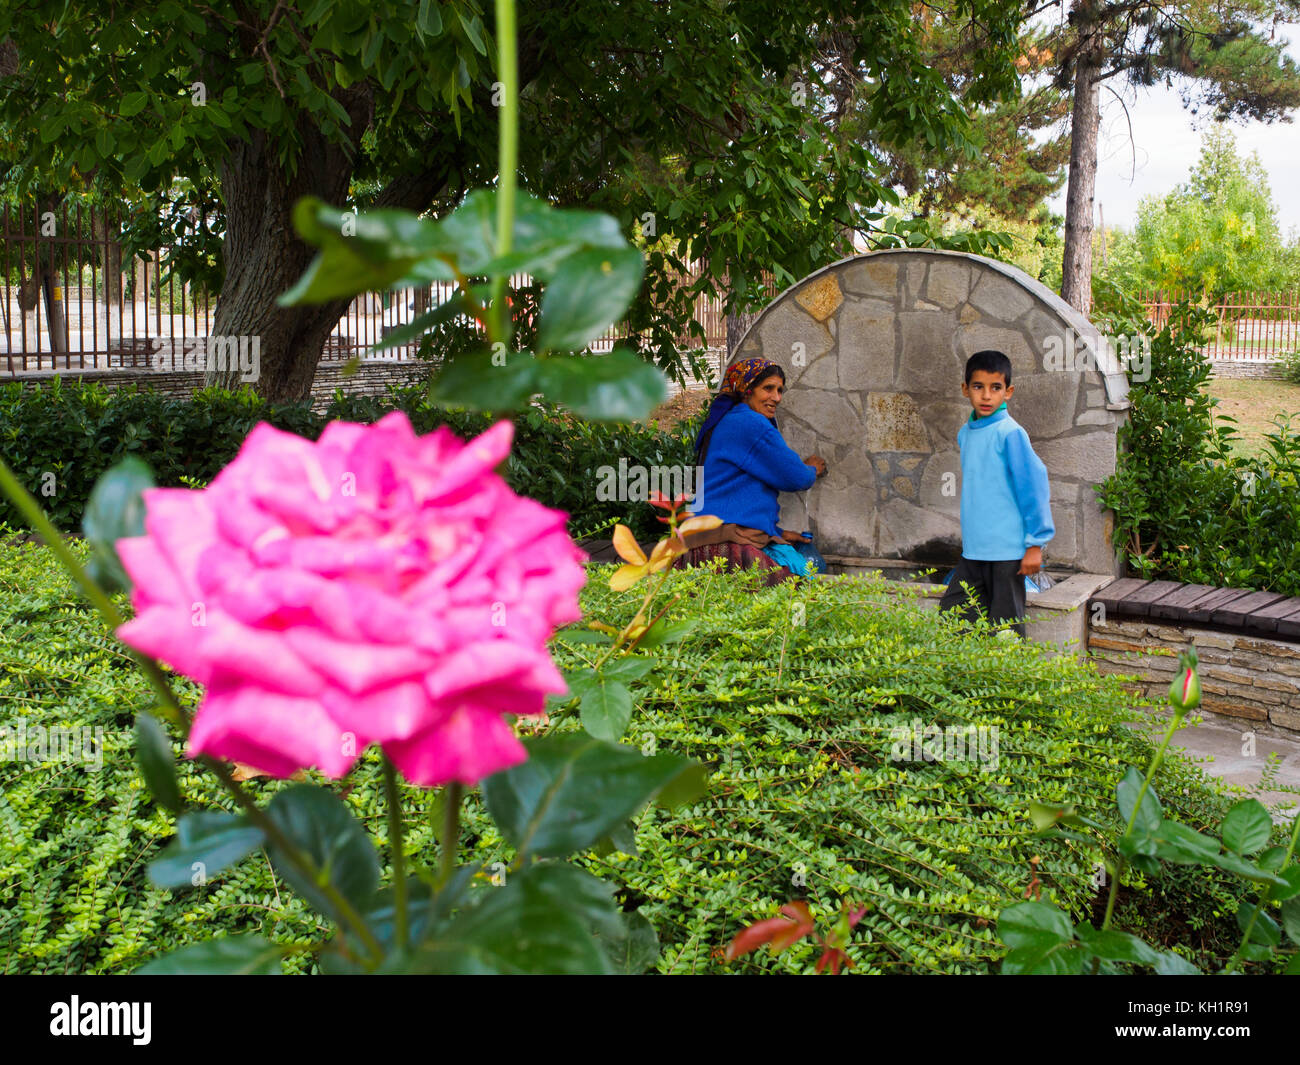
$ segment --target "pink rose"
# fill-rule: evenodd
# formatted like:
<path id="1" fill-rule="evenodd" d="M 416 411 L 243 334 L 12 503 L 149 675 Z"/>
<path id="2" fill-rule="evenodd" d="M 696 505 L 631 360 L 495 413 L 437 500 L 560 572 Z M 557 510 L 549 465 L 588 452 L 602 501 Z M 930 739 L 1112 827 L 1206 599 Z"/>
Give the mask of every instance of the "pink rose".
<path id="1" fill-rule="evenodd" d="M 525 751 L 502 714 L 541 715 L 547 693 L 566 690 L 545 646 L 555 628 L 580 617 L 576 596 L 584 581 L 583 556 L 564 530 L 566 515 L 514 494 L 493 470 L 508 454 L 514 429 L 505 421 L 465 444 L 445 428 L 418 438 L 404 413 L 394 411 L 372 426 L 332 422 L 316 443 L 260 423 L 207 490 L 155 489 L 144 492 L 146 536 L 118 541 L 117 548 L 132 581 L 136 617 L 117 631 L 123 641 L 199 682 L 207 689 L 191 730 L 188 752 L 241 762 L 281 778 L 312 765 L 334 778 L 345 775 L 365 746 L 377 742 L 409 781 L 429 787 L 457 779 L 468 785 L 525 759 Z"/>

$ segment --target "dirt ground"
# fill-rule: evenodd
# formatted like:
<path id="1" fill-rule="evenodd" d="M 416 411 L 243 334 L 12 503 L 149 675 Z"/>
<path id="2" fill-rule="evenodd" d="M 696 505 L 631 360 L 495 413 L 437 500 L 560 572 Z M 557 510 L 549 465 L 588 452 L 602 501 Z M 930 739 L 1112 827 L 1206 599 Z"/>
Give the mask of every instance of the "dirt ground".
<path id="1" fill-rule="evenodd" d="M 1227 415 L 1237 420 L 1236 428 L 1241 438 L 1235 452 L 1246 455 L 1260 451 L 1264 435 L 1277 431 L 1272 421 L 1276 415 L 1300 413 L 1300 386 L 1282 380 L 1214 377 L 1206 385 L 1210 395 L 1221 400 L 1216 409 L 1216 415 Z M 1300 418 L 1293 424 L 1300 429 Z"/>
<path id="2" fill-rule="evenodd" d="M 646 420 L 648 424 L 656 421 L 660 429 L 669 430 L 682 421 L 688 421 L 702 412 L 708 405 L 713 394 L 704 388 L 680 392 L 654 409 Z"/>

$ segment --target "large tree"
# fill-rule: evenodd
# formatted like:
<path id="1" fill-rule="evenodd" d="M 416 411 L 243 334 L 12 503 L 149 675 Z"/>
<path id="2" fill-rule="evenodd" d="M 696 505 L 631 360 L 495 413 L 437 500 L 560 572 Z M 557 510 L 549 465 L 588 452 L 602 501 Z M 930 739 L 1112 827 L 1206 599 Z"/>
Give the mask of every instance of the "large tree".
<path id="1" fill-rule="evenodd" d="M 1073 91 L 1062 291 L 1063 298 L 1082 312 L 1090 309 L 1094 205 L 1101 89 L 1110 78 L 1123 77 L 1135 85 L 1178 84 L 1185 105 L 1196 111 L 1207 107 L 1220 122 L 1230 118 L 1291 121 L 1288 112 L 1300 105 L 1300 67 L 1284 52 L 1285 42 L 1274 34 L 1274 23 L 1294 19 L 1300 8 L 1296 0 L 1229 0 L 1209 6 L 1200 0 L 1158 3 L 1153 0 L 1072 0 L 1067 23 L 1056 35 L 1056 85 Z M 1037 8 L 1035 13 L 1061 7 L 1065 0 L 1054 0 Z"/>
<path id="2" fill-rule="evenodd" d="M 216 334 L 261 336 L 263 395 L 283 400 L 307 395 L 325 338 L 344 309 L 342 302 L 282 309 L 275 299 L 301 275 L 313 253 L 291 228 L 292 204 L 309 194 L 339 205 L 388 206 L 441 213 L 493 178 L 496 137 L 490 19 L 475 0 L 240 0 L 202 5 L 12 0 L 0 10 L 0 34 L 18 47 L 16 71 L 0 81 L 0 117 L 19 184 L 39 170 L 73 186 L 89 177 L 162 195 L 181 176 L 196 190 L 213 190 L 222 206 Z M 672 366 L 684 307 L 666 277 L 686 257 L 706 259 L 713 288 L 729 277 L 728 300 L 751 298 L 765 269 L 793 279 L 844 249 L 844 231 L 887 194 L 867 153 L 826 135 L 822 115 L 806 101 L 820 99 L 815 48 L 825 26 L 853 27 L 853 63 L 881 83 L 875 114 L 883 129 L 909 122 L 943 130 L 958 110 L 923 62 L 907 0 L 819 0 L 802 6 L 759 1 L 547 0 L 519 10 L 523 181 L 536 196 L 611 210 L 651 242 L 649 279 L 633 320 L 661 364 Z M 991 27 L 994 43 L 1011 41 L 1018 11 L 1004 0 L 967 0 L 967 8 Z M 980 58 L 980 77 L 995 82 L 1014 57 L 996 47 Z"/>

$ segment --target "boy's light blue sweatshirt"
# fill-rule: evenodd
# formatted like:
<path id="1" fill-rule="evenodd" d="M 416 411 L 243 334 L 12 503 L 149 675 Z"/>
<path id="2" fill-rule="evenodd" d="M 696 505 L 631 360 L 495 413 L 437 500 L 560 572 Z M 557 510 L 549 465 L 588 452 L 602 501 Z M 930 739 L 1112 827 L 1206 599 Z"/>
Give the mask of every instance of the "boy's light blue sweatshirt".
<path id="1" fill-rule="evenodd" d="M 963 557 L 978 561 L 1006 561 L 1022 559 L 1028 547 L 1045 545 L 1054 535 L 1047 470 L 1032 448 L 1027 432 L 1008 414 L 1005 403 L 985 418 L 972 417 L 958 432 L 962 472 L 961 521 Z"/>
<path id="2" fill-rule="evenodd" d="M 786 443 L 773 423 L 747 405 L 741 403 L 727 413 L 715 427 L 706 454 L 700 489 L 690 508 L 691 513 L 715 515 L 725 522 L 762 530 L 775 537 L 781 536 L 777 526 L 780 513 L 778 493 L 805 490 L 813 484 L 817 474 Z"/>

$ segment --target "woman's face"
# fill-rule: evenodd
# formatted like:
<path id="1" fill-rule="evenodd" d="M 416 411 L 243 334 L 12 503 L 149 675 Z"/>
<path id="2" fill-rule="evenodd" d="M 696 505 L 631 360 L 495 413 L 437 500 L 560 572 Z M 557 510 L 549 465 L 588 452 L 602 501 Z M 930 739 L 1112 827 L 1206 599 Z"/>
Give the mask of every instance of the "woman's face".
<path id="1" fill-rule="evenodd" d="M 785 382 L 781 377 L 774 374 L 765 378 L 754 386 L 752 390 L 746 393 L 745 401 L 752 409 L 766 417 L 770 418 L 774 416 L 777 407 L 781 401 L 785 390 Z"/>

